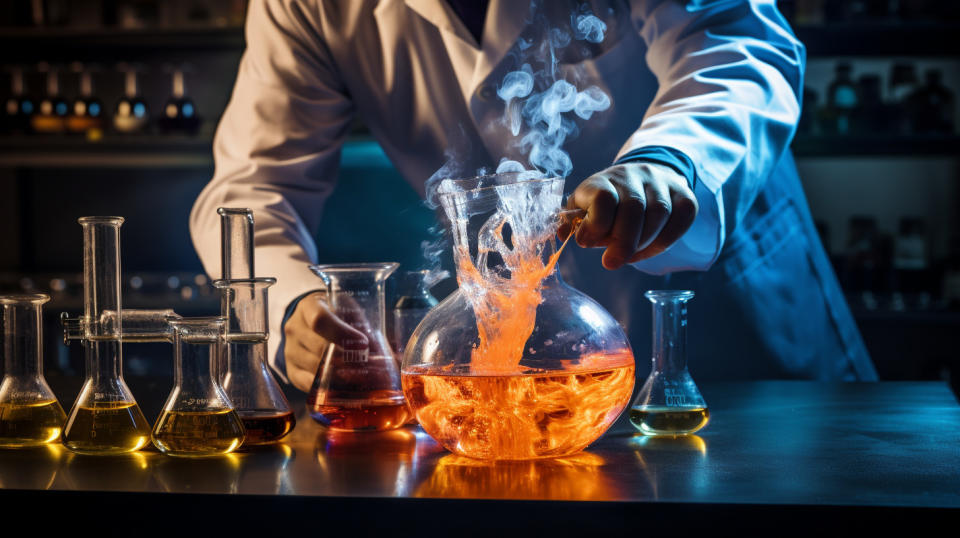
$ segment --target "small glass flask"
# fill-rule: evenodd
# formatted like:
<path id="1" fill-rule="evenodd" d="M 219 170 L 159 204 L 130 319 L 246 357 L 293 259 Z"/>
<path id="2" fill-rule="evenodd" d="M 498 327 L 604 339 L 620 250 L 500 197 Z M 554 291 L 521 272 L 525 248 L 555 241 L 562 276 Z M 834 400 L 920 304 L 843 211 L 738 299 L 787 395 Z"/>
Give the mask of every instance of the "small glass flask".
<path id="1" fill-rule="evenodd" d="M 220 379 L 224 391 L 233 404 L 243 423 L 246 433 L 245 446 L 266 444 L 278 441 L 292 431 L 296 423 L 294 412 L 280 387 L 267 367 L 268 320 L 267 315 L 267 289 L 277 281 L 272 278 L 251 278 L 217 280 L 212 284 L 221 291 L 222 311 L 227 321 L 227 349 L 225 365 L 221 372 Z"/>
<path id="2" fill-rule="evenodd" d="M 427 270 L 420 271 L 409 271 L 402 273 L 398 283 L 398 297 L 393 306 L 393 351 L 401 358 L 407 342 L 416 328 L 430 310 L 440 302 L 430 293 L 430 277 L 435 272 Z"/>
<path id="3" fill-rule="evenodd" d="M 224 318 L 183 318 L 169 321 L 173 329 L 174 349 L 174 386 L 153 429 L 152 436 L 154 446 L 167 455 L 183 457 L 201 457 L 221 455 L 231 452 L 241 445 L 245 437 L 245 431 L 239 416 L 219 383 L 218 363 L 226 348 L 226 331 Z"/>
<path id="4" fill-rule="evenodd" d="M 313 419 L 333 430 L 346 431 L 374 431 L 395 429 L 404 425 L 412 417 L 402 392 L 398 362 L 395 358 L 383 330 L 385 323 L 385 298 L 384 287 L 386 279 L 397 267 L 397 263 L 369 263 L 350 265 L 317 265 L 309 268 L 327 283 L 330 306 L 337 317 L 361 333 L 366 338 L 331 343 L 325 350 L 307 401 L 308 409 Z"/>
<path id="5" fill-rule="evenodd" d="M 121 217 L 83 217 L 78 220 L 83 229 L 84 245 L 84 320 L 85 382 L 68 416 L 62 436 L 63 443 L 68 449 L 81 454 L 104 455 L 132 452 L 140 449 L 150 441 L 150 427 L 122 375 L 121 329 L 123 325 L 120 290 L 120 228 L 125 219 Z"/>
<path id="6" fill-rule="evenodd" d="M 3 339 L 4 373 L 0 389 L 0 448 L 15 448 L 36 446 L 58 441 L 66 418 L 64 411 L 44 378 L 42 363 L 42 306 L 51 299 L 46 294 L 0 296 L 0 305 Z"/>
<path id="7" fill-rule="evenodd" d="M 649 290 L 644 295 L 653 303 L 653 341 L 652 352 L 653 369 L 630 408 L 630 420 L 637 429 L 648 435 L 682 435 L 694 433 L 704 427 L 709 419 L 709 412 L 706 404 L 687 368 L 686 349 L 687 311 L 686 303 L 695 295 L 692 291 L 679 290 Z"/>

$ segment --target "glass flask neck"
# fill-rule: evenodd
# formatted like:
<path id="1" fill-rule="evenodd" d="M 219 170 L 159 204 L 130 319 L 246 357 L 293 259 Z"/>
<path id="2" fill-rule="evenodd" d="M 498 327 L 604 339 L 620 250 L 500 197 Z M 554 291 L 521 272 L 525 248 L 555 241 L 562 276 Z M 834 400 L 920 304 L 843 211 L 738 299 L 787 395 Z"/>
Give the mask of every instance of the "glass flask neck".
<path id="1" fill-rule="evenodd" d="M 327 286 L 329 303 L 339 317 L 348 323 L 363 326 L 372 333 L 382 333 L 385 326 L 385 281 L 399 266 L 395 263 L 376 263 L 374 264 L 339 265 L 323 265 L 311 266 L 312 270 L 323 279 Z"/>
<path id="2" fill-rule="evenodd" d="M 244 208 L 219 208 L 218 213 L 221 218 L 221 247 L 222 279 L 254 279 L 254 222 L 252 210 Z"/>
<path id="3" fill-rule="evenodd" d="M 174 382 L 181 392 L 203 392 L 208 388 L 217 384 L 220 360 L 225 348 L 225 324 L 223 318 L 195 318 L 190 320 L 184 319 L 173 322 L 174 356 Z"/>
<path id="4" fill-rule="evenodd" d="M 221 291 L 221 315 L 226 319 L 228 339 L 230 341 L 242 341 L 248 343 L 266 342 L 268 335 L 268 288 L 277 282 L 275 278 L 250 278 L 248 279 L 226 279 L 214 281 L 213 285 Z"/>
<path id="5" fill-rule="evenodd" d="M 644 295 L 653 303 L 653 335 L 652 356 L 654 372 L 672 374 L 684 371 L 687 367 L 686 345 L 687 335 L 687 308 L 686 303 L 693 297 L 693 293 L 688 291 L 668 291 L 658 290 L 648 292 Z"/>
<path id="6" fill-rule="evenodd" d="M 0 296 L 0 311 L 2 315 L 4 367 L 4 376 L 25 377 L 40 375 L 42 371 L 42 305 L 50 300 L 47 295 L 38 294 L 19 296 Z"/>
<path id="7" fill-rule="evenodd" d="M 89 339 L 117 338 L 121 322 L 120 273 L 120 227 L 124 221 L 122 217 L 83 217 L 78 220 L 83 229 L 84 311 L 86 320 L 85 337 Z M 106 326 L 102 321 L 105 317 L 103 312 L 114 312 L 113 324 Z"/>

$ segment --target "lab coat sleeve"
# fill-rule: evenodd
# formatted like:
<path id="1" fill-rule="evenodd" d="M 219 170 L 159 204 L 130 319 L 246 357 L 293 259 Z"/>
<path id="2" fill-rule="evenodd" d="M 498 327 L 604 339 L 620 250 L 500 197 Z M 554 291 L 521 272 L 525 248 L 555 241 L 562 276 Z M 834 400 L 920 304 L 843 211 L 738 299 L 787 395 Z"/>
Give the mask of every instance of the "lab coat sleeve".
<path id="1" fill-rule="evenodd" d="M 277 368 L 276 357 L 283 336 L 281 326 L 286 305 L 305 291 L 322 287 L 321 281 L 306 268 L 318 260 L 314 237 L 318 230 L 322 205 L 334 186 L 338 168 L 340 150 L 353 115 L 353 107 L 324 46 L 320 21 L 314 20 L 319 10 L 307 8 L 308 3 L 289 0 L 250 1 L 245 30 L 247 47 L 242 57 L 233 93 L 218 127 L 214 141 L 215 175 L 199 196 L 190 215 L 191 238 L 207 273 L 215 278 L 221 277 L 219 207 L 245 207 L 253 209 L 255 222 L 255 276 L 277 277 L 277 284 L 269 289 L 269 361 L 285 380 L 285 368 Z"/>
<path id="2" fill-rule="evenodd" d="M 655 274 L 684 270 L 706 270 L 715 262 L 727 235 L 735 229 L 790 143 L 799 116 L 805 51 L 771 0 L 705 0 L 684 2 L 675 0 L 639 0 L 632 3 L 632 21 L 647 45 L 646 61 L 658 80 L 659 90 L 636 131 L 618 153 L 618 158 L 645 145 L 673 147 L 693 160 L 698 180 L 694 191 L 701 209 L 690 230 L 666 252 L 633 265 L 642 271 Z"/>

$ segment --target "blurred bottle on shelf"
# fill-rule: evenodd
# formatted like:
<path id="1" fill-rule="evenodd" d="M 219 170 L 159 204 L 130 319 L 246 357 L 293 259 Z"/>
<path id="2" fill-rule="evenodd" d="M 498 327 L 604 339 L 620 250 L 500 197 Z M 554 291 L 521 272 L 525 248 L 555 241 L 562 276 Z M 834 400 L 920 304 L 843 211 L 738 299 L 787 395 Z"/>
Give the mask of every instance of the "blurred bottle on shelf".
<path id="1" fill-rule="evenodd" d="M 954 93 L 942 84 L 942 72 L 938 69 L 929 69 L 925 74 L 925 85 L 917 89 L 909 98 L 909 109 L 913 124 L 914 131 L 918 133 L 934 133 L 949 134 L 954 132 Z"/>
<path id="2" fill-rule="evenodd" d="M 865 308 L 873 310 L 879 306 L 876 296 L 880 251 L 880 237 L 878 232 L 876 220 L 872 217 L 866 216 L 855 216 L 850 218 L 849 227 L 849 235 L 846 245 L 843 263 L 843 275 L 844 287 L 855 295 L 855 303 Z"/>
<path id="3" fill-rule="evenodd" d="M 794 0 L 792 10 L 794 19 L 798 25 L 816 25 L 824 23 L 824 0 Z M 789 6 L 780 6 L 781 9 L 788 13 L 790 10 Z"/>
<path id="4" fill-rule="evenodd" d="M 925 222 L 922 218 L 912 217 L 905 217 L 900 220 L 898 233 L 895 240 L 892 264 L 896 281 L 895 292 L 892 302 L 892 308 L 902 310 L 906 308 L 908 301 L 912 307 L 924 309 L 930 307 L 931 299 L 929 280 L 929 252 L 925 230 Z"/>
<path id="5" fill-rule="evenodd" d="M 94 95 L 92 68 L 87 65 L 86 69 L 81 62 L 74 62 L 70 67 L 79 77 L 79 96 L 74 101 L 69 114 L 65 121 L 67 131 L 86 135 L 88 139 L 95 140 L 102 138 L 104 123 L 104 114 L 102 102 Z"/>
<path id="6" fill-rule="evenodd" d="M 909 97 L 917 90 L 917 78 L 915 66 L 909 63 L 897 62 L 892 65 L 888 88 L 889 96 L 888 104 L 890 112 L 890 118 L 895 132 L 905 134 L 911 132 L 910 117 L 908 110 Z"/>
<path id="7" fill-rule="evenodd" d="M 810 87 L 804 86 L 802 97 L 803 101 L 800 118 L 798 124 L 798 132 L 804 134 L 813 134 L 816 130 L 816 116 L 817 104 L 819 97 L 818 93 Z"/>
<path id="8" fill-rule="evenodd" d="M 857 82 L 859 99 L 859 105 L 857 112 L 856 124 L 857 128 L 870 133 L 877 133 L 889 131 L 890 119 L 881 95 L 882 87 L 881 77 L 876 74 L 865 74 L 860 76 Z"/>
<path id="9" fill-rule="evenodd" d="M 69 107 L 66 101 L 60 96 L 59 81 L 59 74 L 57 68 L 42 61 L 38 66 L 38 71 L 46 75 L 46 94 L 39 102 L 35 113 L 31 118 L 31 127 L 34 132 L 41 133 L 62 133 L 65 129 L 65 120 L 69 112 Z"/>
<path id="10" fill-rule="evenodd" d="M 117 103 L 113 118 L 113 126 L 116 131 L 124 133 L 135 133 L 145 131 L 149 126 L 149 111 L 146 102 L 140 94 L 137 76 L 137 67 L 131 64 L 120 63 L 117 68 L 124 76 L 124 94 Z"/>
<path id="11" fill-rule="evenodd" d="M 35 102 L 27 95 L 23 70 L 18 66 L 6 68 L 10 72 L 11 82 L 10 96 L 5 101 L 2 124 L 0 124 L 0 132 L 17 134 L 27 132 L 30 128 L 30 120 L 35 111 Z"/>
<path id="12" fill-rule="evenodd" d="M 860 99 L 857 88 L 851 78 L 852 66 L 846 62 L 839 62 L 835 69 L 835 77 L 828 87 L 827 101 L 822 124 L 826 131 L 833 134 L 848 134 L 853 130 L 854 119 L 860 105 Z"/>
<path id="13" fill-rule="evenodd" d="M 396 356 L 400 360 L 404 351 L 406 344 L 413 332 L 426 315 L 439 301 L 431 294 L 430 289 L 437 281 L 435 271 L 425 270 L 421 271 L 406 271 L 399 276 L 397 287 L 397 293 L 398 297 L 393 306 L 393 330 L 392 347 Z"/>
<path id="14" fill-rule="evenodd" d="M 163 108 L 158 124 L 163 133 L 179 133 L 194 134 L 198 131 L 200 124 L 200 119 L 194 103 L 186 94 L 184 80 L 185 67 L 171 68 L 172 93 Z"/>

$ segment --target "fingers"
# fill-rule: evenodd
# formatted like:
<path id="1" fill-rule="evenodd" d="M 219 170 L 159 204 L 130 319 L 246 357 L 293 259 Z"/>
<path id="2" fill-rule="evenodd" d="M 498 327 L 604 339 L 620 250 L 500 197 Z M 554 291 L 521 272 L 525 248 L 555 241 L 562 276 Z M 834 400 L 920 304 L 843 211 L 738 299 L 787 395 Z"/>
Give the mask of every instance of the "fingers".
<path id="1" fill-rule="evenodd" d="M 620 198 L 616 187 L 605 174 L 595 174 L 580 184 L 571 196 L 573 208 L 585 209 L 587 213 L 576 234 L 575 239 L 580 246 L 585 247 L 604 246 L 607 242 Z"/>
<path id="2" fill-rule="evenodd" d="M 682 237 L 694 222 L 698 209 L 696 199 L 683 176 L 668 166 L 649 163 L 632 163 L 614 166 L 589 178 L 580 184 L 568 200 L 568 207 L 585 209 L 588 214 L 576 235 L 577 243 L 583 247 L 607 247 L 602 261 L 605 268 L 616 269 L 626 263 L 648 258 L 661 253 Z M 563 239 L 570 233 L 571 225 L 565 222 L 558 230 L 558 235 Z"/>
<path id="3" fill-rule="evenodd" d="M 285 340 L 284 353 L 288 378 L 294 386 L 305 391 L 310 389 L 323 356 L 331 342 L 341 345 L 345 349 L 358 350 L 367 349 L 368 341 L 365 335 L 339 319 L 329 308 L 324 300 L 325 294 L 318 292 L 304 297 L 298 304 L 293 314 L 284 325 Z"/>
<path id="4" fill-rule="evenodd" d="M 691 227 L 698 212 L 698 204 L 695 198 L 680 195 L 675 193 L 671 198 L 671 209 L 669 218 L 659 233 L 648 246 L 641 243 L 640 250 L 629 259 L 631 263 L 653 257 L 663 252 L 684 235 Z"/>

